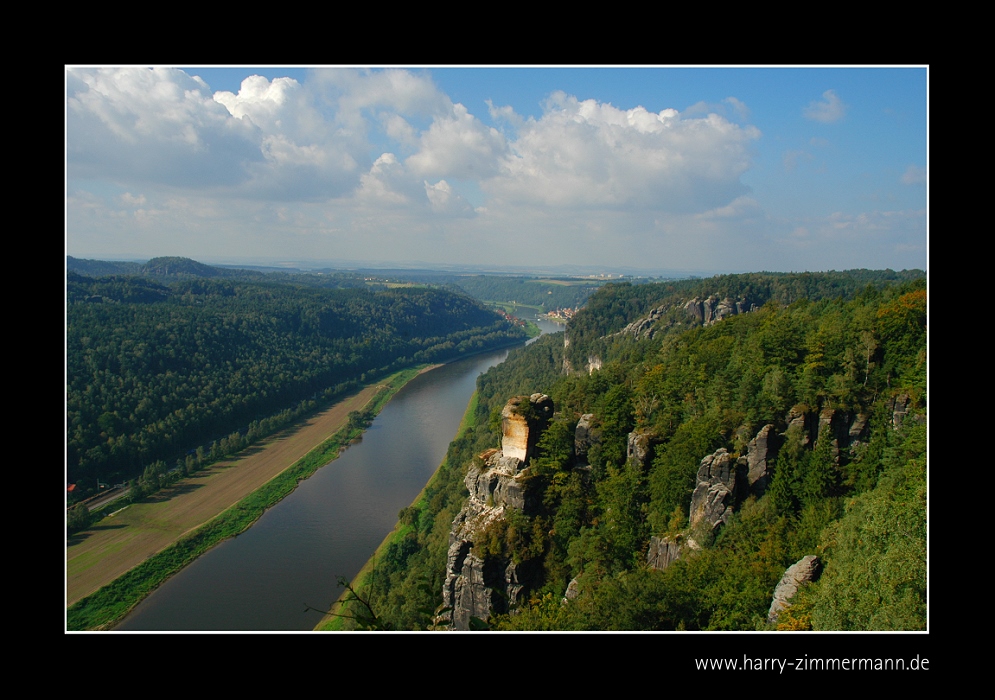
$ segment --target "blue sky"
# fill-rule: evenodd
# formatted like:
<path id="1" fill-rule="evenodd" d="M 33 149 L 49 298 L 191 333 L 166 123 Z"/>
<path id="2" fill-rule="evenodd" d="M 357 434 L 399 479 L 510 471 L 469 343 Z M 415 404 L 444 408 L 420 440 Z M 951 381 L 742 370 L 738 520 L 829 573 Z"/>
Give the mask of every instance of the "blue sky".
<path id="1" fill-rule="evenodd" d="M 569 264 L 608 271 L 626 269 L 693 273 L 927 267 L 927 71 L 926 67 L 805 68 L 577 68 L 419 67 L 359 68 L 69 66 L 66 71 L 66 252 L 77 257 L 127 260 L 177 254 L 206 262 L 356 263 L 508 266 Z"/>

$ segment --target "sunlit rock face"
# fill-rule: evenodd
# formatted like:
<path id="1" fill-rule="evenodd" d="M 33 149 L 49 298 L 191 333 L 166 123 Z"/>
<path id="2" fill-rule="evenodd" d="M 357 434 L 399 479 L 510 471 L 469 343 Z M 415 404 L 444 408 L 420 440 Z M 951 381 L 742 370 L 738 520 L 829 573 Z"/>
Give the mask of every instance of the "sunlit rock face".
<path id="1" fill-rule="evenodd" d="M 530 566 L 516 565 L 507 555 L 487 553 L 474 546 L 479 541 L 486 541 L 486 533 L 500 524 L 509 508 L 529 513 L 534 508 L 527 489 L 526 468 L 540 436 L 553 414 L 553 402 L 547 395 L 536 394 L 511 398 L 502 411 L 502 448 L 489 450 L 482 454 L 478 463 L 469 465 L 464 482 L 470 494 L 451 526 L 446 576 L 443 586 L 443 603 L 448 612 L 440 619 L 452 630 L 469 630 L 473 618 L 487 620 L 491 614 L 506 612 L 514 607 L 536 572 Z"/>
<path id="2" fill-rule="evenodd" d="M 505 456 L 514 457 L 524 462 L 528 452 L 528 440 L 529 430 L 526 417 L 518 412 L 521 408 L 522 398 L 517 397 L 509 401 L 502 411 L 502 451 Z"/>
<path id="3" fill-rule="evenodd" d="M 734 300 L 729 297 L 721 299 L 716 295 L 712 295 L 705 299 L 695 298 L 687 302 L 684 307 L 686 314 L 702 325 L 709 326 L 729 316 L 746 313 L 754 309 L 754 305 L 745 299 Z"/>
<path id="4" fill-rule="evenodd" d="M 628 434 L 627 443 L 627 460 L 636 462 L 643 470 L 648 469 L 654 456 L 654 451 L 656 446 L 660 441 L 658 436 L 654 431 L 643 428 L 640 428 Z"/>
<path id="5" fill-rule="evenodd" d="M 799 587 L 818 578 L 821 571 L 821 563 L 818 557 L 814 555 L 807 555 L 786 570 L 775 590 L 768 615 L 768 622 L 772 624 L 776 623 L 780 613 L 791 606 L 792 600 L 798 591 Z"/>
<path id="6" fill-rule="evenodd" d="M 689 520 L 692 529 L 702 522 L 707 523 L 713 531 L 727 523 L 737 499 L 737 472 L 740 466 L 731 456 L 725 448 L 721 448 L 701 461 L 696 479 L 696 487 L 692 495 Z"/>
<path id="7" fill-rule="evenodd" d="M 766 424 L 750 442 L 747 447 L 747 455 L 739 458 L 741 462 L 745 461 L 749 491 L 758 497 L 764 494 L 772 478 L 774 462 L 779 448 L 784 439 L 775 432 L 774 424 Z"/>
<path id="8" fill-rule="evenodd" d="M 537 393 L 529 397 L 515 397 L 509 400 L 502 411 L 502 451 L 505 457 L 515 457 L 524 463 L 533 455 L 538 436 L 545 428 L 553 414 L 553 402 L 547 395 Z"/>
<path id="9" fill-rule="evenodd" d="M 652 569 L 663 571 L 672 563 L 680 558 L 683 548 L 683 536 L 679 535 L 675 537 L 651 537 L 649 548 L 647 554 L 647 565 Z"/>

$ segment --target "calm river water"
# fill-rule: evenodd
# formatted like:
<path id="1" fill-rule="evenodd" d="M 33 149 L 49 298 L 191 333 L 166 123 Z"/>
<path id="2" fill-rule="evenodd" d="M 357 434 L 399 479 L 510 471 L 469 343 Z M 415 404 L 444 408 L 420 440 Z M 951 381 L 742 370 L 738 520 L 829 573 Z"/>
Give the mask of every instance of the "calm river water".
<path id="1" fill-rule="evenodd" d="M 121 631 L 311 631 L 322 616 L 314 611 L 305 612 L 305 605 L 326 609 L 343 591 L 335 585 L 338 575 L 351 580 L 396 523 L 399 510 L 411 504 L 441 462 L 473 392 L 477 376 L 507 358 L 507 349 L 468 358 L 442 367 L 415 378 L 394 396 L 364 435 L 362 441 L 319 470 L 282 501 L 266 512 L 248 531 L 215 547 L 162 585 L 114 629 Z M 562 331 L 562 326 L 539 320 L 543 332 Z"/>

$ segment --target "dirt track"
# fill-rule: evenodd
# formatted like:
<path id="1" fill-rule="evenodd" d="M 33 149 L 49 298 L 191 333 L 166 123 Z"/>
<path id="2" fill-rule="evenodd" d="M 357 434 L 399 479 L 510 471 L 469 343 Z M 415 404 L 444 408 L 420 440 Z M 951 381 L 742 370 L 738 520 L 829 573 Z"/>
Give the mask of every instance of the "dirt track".
<path id="1" fill-rule="evenodd" d="M 349 412 L 364 407 L 376 394 L 378 386 L 370 386 L 295 428 L 284 432 L 268 442 L 245 451 L 238 459 L 224 460 L 181 481 L 153 497 L 149 502 L 131 505 L 87 531 L 79 533 L 70 539 L 66 558 L 67 606 L 98 589 L 173 542 L 185 533 L 209 520 L 274 477 L 333 434 L 346 423 Z"/>

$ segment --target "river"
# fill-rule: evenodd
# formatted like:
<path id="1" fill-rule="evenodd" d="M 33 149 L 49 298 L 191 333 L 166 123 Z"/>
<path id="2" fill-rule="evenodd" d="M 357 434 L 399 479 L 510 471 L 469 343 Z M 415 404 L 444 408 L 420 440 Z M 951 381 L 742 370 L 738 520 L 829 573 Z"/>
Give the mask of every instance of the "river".
<path id="1" fill-rule="evenodd" d="M 323 616 L 316 611 L 305 611 L 305 605 L 327 609 L 343 590 L 335 585 L 338 575 L 352 580 L 396 523 L 398 512 L 412 502 L 442 461 L 475 387 L 477 376 L 506 359 L 507 349 L 465 358 L 414 378 L 389 401 L 358 444 L 350 447 L 268 511 L 247 531 L 214 547 L 170 579 L 146 599 L 114 629 L 121 631 L 300 631 L 313 629 Z M 542 332 L 557 332 L 564 327 L 538 320 Z"/>

